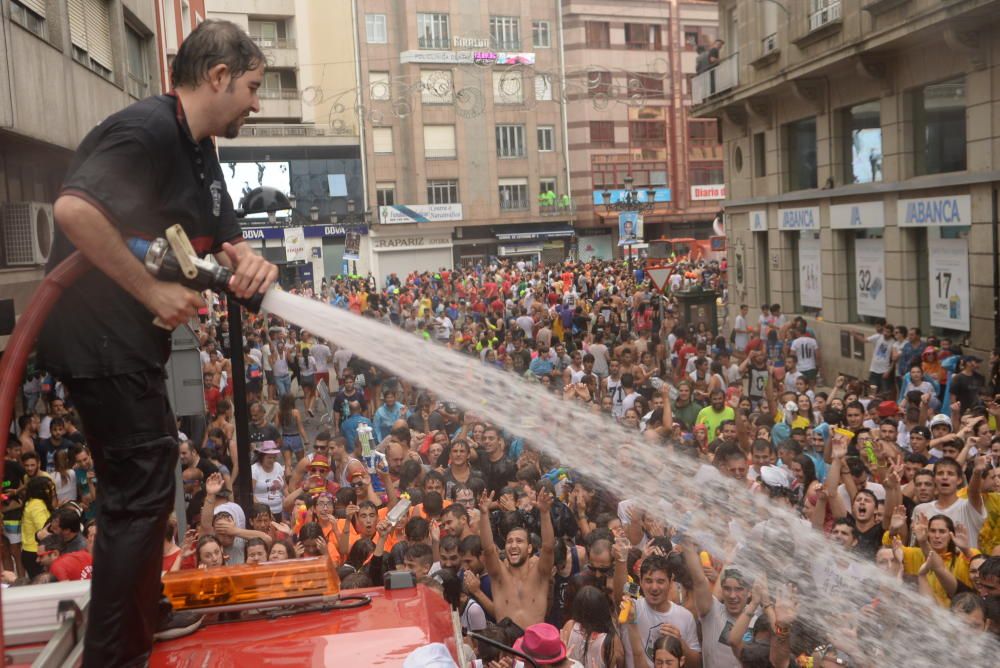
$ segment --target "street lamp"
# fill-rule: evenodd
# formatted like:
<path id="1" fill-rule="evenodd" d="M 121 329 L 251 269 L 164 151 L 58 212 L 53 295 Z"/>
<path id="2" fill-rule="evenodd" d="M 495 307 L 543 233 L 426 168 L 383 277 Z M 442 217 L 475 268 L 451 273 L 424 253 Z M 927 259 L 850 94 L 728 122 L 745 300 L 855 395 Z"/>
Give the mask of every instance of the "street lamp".
<path id="1" fill-rule="evenodd" d="M 606 213 L 613 213 L 634 212 L 640 215 L 651 211 L 655 208 L 656 188 L 650 187 L 645 190 L 646 199 L 642 198 L 640 191 L 633 187 L 634 179 L 630 174 L 624 178 L 625 189 L 619 197 L 613 201 L 612 192 L 606 189 L 602 193 L 603 204 Z M 626 242 L 626 266 L 631 270 L 631 243 Z"/>

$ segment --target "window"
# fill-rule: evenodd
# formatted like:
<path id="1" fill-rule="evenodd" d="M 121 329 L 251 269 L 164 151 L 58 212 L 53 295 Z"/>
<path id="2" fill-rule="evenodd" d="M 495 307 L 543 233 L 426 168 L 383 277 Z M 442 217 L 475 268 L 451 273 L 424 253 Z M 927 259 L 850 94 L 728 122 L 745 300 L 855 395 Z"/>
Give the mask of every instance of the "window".
<path id="1" fill-rule="evenodd" d="M 552 90 L 551 75 L 539 73 L 536 72 L 534 77 L 535 89 L 535 97 L 536 101 L 552 101 Z"/>
<path id="2" fill-rule="evenodd" d="M 593 148 L 614 148 L 615 144 L 614 129 L 614 121 L 590 121 L 590 142 Z"/>
<path id="3" fill-rule="evenodd" d="M 692 27 L 684 27 L 684 49 L 688 51 L 692 51 L 696 50 L 700 42 L 700 32 L 698 28 Z"/>
<path id="4" fill-rule="evenodd" d="M 664 98 L 664 81 L 662 77 L 646 74 L 630 73 L 628 83 L 628 90 L 629 96 L 638 95 L 649 98 Z"/>
<path id="5" fill-rule="evenodd" d="M 390 76 L 389 72 L 369 72 L 369 88 L 372 101 L 385 101 L 390 100 L 391 96 L 390 81 Z"/>
<path id="6" fill-rule="evenodd" d="M 625 32 L 626 48 L 633 50 L 644 50 L 659 49 L 662 47 L 661 36 L 661 26 L 653 25 L 630 23 L 625 23 Z"/>
<path id="7" fill-rule="evenodd" d="M 841 15 L 841 0 L 810 0 L 809 23 L 809 30 L 815 30 L 829 23 L 840 19 Z"/>
<path id="8" fill-rule="evenodd" d="M 586 46 L 590 48 L 610 48 L 610 24 L 606 22 L 587 21 L 585 25 L 586 35 Z"/>
<path id="9" fill-rule="evenodd" d="M 437 159 L 442 158 L 456 158 L 456 146 L 455 125 L 424 125 L 424 150 L 425 158 Z"/>
<path id="10" fill-rule="evenodd" d="M 511 210 L 524 210 L 529 208 L 528 193 L 528 178 L 506 178 L 499 180 L 499 192 L 500 208 L 502 211 Z"/>
<path id="11" fill-rule="evenodd" d="M 929 85 L 917 90 L 913 95 L 913 117 L 916 174 L 931 174 L 966 170 L 966 136 L 965 83 L 963 77 L 944 82 Z"/>
<path id="12" fill-rule="evenodd" d="M 538 150 L 542 152 L 549 152 L 554 151 L 554 127 L 550 126 L 539 126 L 537 129 Z"/>
<path id="13" fill-rule="evenodd" d="M 421 80 L 421 99 L 423 104 L 451 104 L 453 100 L 453 79 L 451 70 L 422 70 L 420 74 Z"/>
<path id="14" fill-rule="evenodd" d="M 273 48 L 277 46 L 279 37 L 278 30 L 278 23 L 274 21 L 268 21 L 248 20 L 248 33 L 255 42 L 262 47 L 267 48 Z"/>
<path id="15" fill-rule="evenodd" d="M 378 206 L 391 206 L 395 204 L 395 183 L 376 183 L 376 197 Z"/>
<path id="16" fill-rule="evenodd" d="M 392 127 L 375 127 L 372 132 L 373 142 L 373 149 L 375 154 L 391 154 L 393 151 Z"/>
<path id="17" fill-rule="evenodd" d="M 711 162 L 693 163 L 690 170 L 691 185 L 716 185 L 724 183 L 723 164 L 720 160 Z"/>
<path id="18" fill-rule="evenodd" d="M 644 144 L 664 145 L 666 140 L 666 126 L 664 122 L 660 121 L 629 121 L 629 128 L 630 144 L 640 146 Z"/>
<path id="19" fill-rule="evenodd" d="M 612 87 L 612 73 L 609 71 L 590 71 L 587 76 L 587 86 L 590 98 L 601 94 L 606 95 L 610 95 Z"/>
<path id="20" fill-rule="evenodd" d="M 549 21 L 532 21 L 532 27 L 533 47 L 538 48 L 548 48 L 551 46 L 550 25 Z"/>
<path id="21" fill-rule="evenodd" d="M 382 14 L 367 14 L 365 18 L 366 28 L 366 42 L 374 44 L 376 43 L 381 44 L 387 43 L 387 24 L 386 15 Z"/>
<path id="22" fill-rule="evenodd" d="M 690 145 L 703 147 L 710 146 L 720 143 L 718 139 L 718 134 L 717 123 L 715 119 L 690 119 L 687 124 L 688 130 L 688 140 Z"/>
<path id="23" fill-rule="evenodd" d="M 767 174 L 766 159 L 766 134 L 763 132 L 754 134 L 753 141 L 754 177 L 765 177 Z"/>
<path id="24" fill-rule="evenodd" d="M 138 99 L 146 97 L 148 93 L 150 76 L 147 59 L 146 38 L 126 24 L 125 28 L 128 74 L 127 87 L 129 94 Z"/>
<path id="25" fill-rule="evenodd" d="M 111 40 L 111 18 L 108 0 L 68 0 L 67 5 L 69 20 L 73 59 L 108 79 L 112 79 L 113 63 Z"/>
<path id="26" fill-rule="evenodd" d="M 436 13 L 417 13 L 418 45 L 420 49 L 450 49 L 450 39 L 449 14 Z"/>
<path id="27" fill-rule="evenodd" d="M 778 5 L 772 2 L 763 2 L 758 4 L 758 20 L 760 27 L 760 33 L 762 46 L 761 51 L 761 55 L 766 55 L 777 48 L 778 13 L 779 9 Z"/>
<path id="28" fill-rule="evenodd" d="M 46 0 L 13 0 L 10 4 L 12 21 L 20 25 L 43 39 L 47 39 L 46 8 Z"/>
<path id="29" fill-rule="evenodd" d="M 524 157 L 525 153 L 524 125 L 496 125 L 496 136 L 497 156 L 503 158 L 509 158 Z"/>
<path id="30" fill-rule="evenodd" d="M 812 117 L 785 125 L 787 152 L 787 190 L 792 191 L 817 187 L 817 151 L 816 118 Z"/>
<path id="31" fill-rule="evenodd" d="M 520 28 L 520 19 L 517 17 L 501 16 L 490 16 L 490 31 L 493 47 L 498 50 L 518 51 L 521 47 Z"/>
<path id="32" fill-rule="evenodd" d="M 880 124 L 880 104 L 877 100 L 867 103 L 853 106 L 842 111 L 843 129 L 843 157 L 846 183 L 864 183 L 879 182 L 883 181 L 882 162 L 882 134 Z"/>
<path id="33" fill-rule="evenodd" d="M 540 178 L 539 183 L 539 193 L 557 192 L 557 180 L 554 176 L 550 178 Z"/>
<path id="34" fill-rule="evenodd" d="M 494 99 L 494 104 L 519 104 L 523 103 L 523 87 L 522 72 L 517 70 L 510 70 L 506 71 L 492 71 Z"/>
<path id="35" fill-rule="evenodd" d="M 451 204 L 459 202 L 457 191 L 457 180 L 432 180 L 427 182 L 427 204 Z"/>

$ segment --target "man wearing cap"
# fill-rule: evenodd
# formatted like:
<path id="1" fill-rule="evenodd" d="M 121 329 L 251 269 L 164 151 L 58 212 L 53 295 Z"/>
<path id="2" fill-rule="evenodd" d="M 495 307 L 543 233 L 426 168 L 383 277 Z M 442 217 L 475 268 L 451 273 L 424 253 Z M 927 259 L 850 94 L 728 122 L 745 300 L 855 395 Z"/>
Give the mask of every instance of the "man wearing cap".
<path id="1" fill-rule="evenodd" d="M 939 459 L 942 455 L 940 448 L 946 443 L 952 440 L 952 421 L 949 416 L 942 414 L 937 414 L 928 423 L 931 439 L 928 445 L 930 451 L 930 455 Z"/>
<path id="2" fill-rule="evenodd" d="M 959 401 L 961 408 L 961 413 L 964 414 L 977 404 L 980 400 L 980 394 L 985 386 L 985 378 L 978 371 L 982 359 L 972 355 L 967 355 L 962 358 L 962 370 L 951 378 L 951 392 L 954 398 Z"/>

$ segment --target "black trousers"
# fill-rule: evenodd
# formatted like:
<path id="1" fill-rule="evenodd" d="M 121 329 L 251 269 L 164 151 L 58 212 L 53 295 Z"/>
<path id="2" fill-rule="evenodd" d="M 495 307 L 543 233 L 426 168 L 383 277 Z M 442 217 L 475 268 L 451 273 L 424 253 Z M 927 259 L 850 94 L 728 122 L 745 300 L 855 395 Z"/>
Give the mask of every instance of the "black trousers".
<path id="1" fill-rule="evenodd" d="M 176 424 L 167 398 L 164 373 L 158 369 L 105 378 L 68 380 L 67 385 L 82 419 L 86 440 L 92 452 L 97 480 L 97 531 L 93 557 L 94 567 L 83 663 L 85 668 L 143 665 L 148 659 L 160 614 L 162 549 L 168 516 L 173 507 L 175 488 L 175 468 L 178 457 Z"/>

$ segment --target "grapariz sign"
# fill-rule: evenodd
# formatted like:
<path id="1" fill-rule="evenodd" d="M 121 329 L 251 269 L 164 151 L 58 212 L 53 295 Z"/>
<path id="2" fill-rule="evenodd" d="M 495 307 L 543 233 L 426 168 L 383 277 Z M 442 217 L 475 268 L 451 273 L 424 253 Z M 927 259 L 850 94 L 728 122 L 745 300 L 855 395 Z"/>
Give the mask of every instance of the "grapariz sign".
<path id="1" fill-rule="evenodd" d="M 377 239 L 372 239 L 373 248 L 377 250 L 396 250 L 431 247 L 447 246 L 451 245 L 451 241 L 450 237 L 418 237 L 400 237 Z"/>

